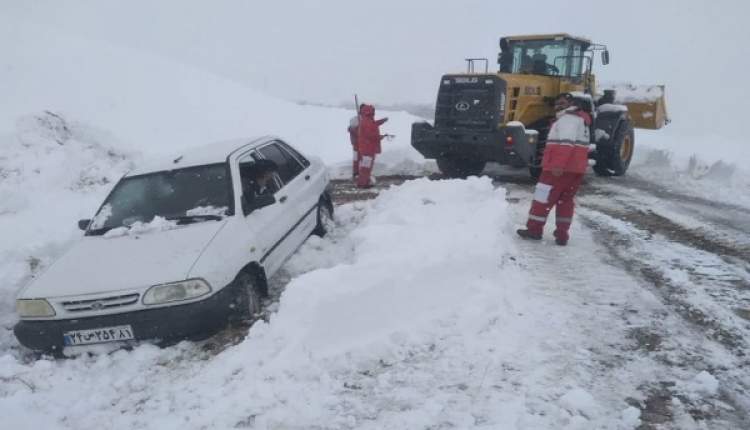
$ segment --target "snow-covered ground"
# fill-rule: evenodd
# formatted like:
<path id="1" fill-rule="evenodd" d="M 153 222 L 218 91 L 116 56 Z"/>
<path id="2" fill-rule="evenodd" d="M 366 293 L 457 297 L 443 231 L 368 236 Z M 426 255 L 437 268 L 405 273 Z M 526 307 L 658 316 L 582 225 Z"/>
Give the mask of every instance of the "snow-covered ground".
<path id="1" fill-rule="evenodd" d="M 185 343 L 166 349 L 145 345 L 132 350 L 69 360 L 40 360 L 25 364 L 9 353 L 0 358 L 0 375 L 4 382 L 0 397 L 0 405 L 11 428 L 228 428 L 424 428 L 436 425 L 481 428 L 635 428 L 640 412 L 625 401 L 636 389 L 615 378 L 606 378 L 601 365 L 588 361 L 597 348 L 605 348 L 623 327 L 612 325 L 607 333 L 597 329 L 619 311 L 611 302 L 639 292 L 637 288 L 614 291 L 585 285 L 546 285 L 529 282 L 530 261 L 521 257 L 512 235 L 514 225 L 502 187 L 497 189 L 487 177 L 462 181 L 418 180 L 384 192 L 373 202 L 348 204 L 339 208 L 339 228 L 331 238 L 310 240 L 287 266 L 292 278 L 269 322 L 256 322 L 243 342 L 214 356 Z M 587 308 L 579 303 L 581 289 L 592 302 Z M 579 258 L 585 250 L 566 257 L 562 250 L 554 255 L 566 259 Z M 626 280 L 623 274 L 609 280 Z"/>
<path id="2" fill-rule="evenodd" d="M 741 141 L 680 134 L 680 118 L 661 132 L 636 131 L 637 153 L 627 178 L 590 179 L 571 246 L 565 249 L 513 240 L 513 229 L 524 221 L 530 187 L 496 184 L 486 177 L 451 181 L 416 180 L 383 192 L 374 201 L 350 203 L 337 208 L 338 229 L 326 239 L 311 239 L 284 267 L 290 279 L 268 320 L 255 323 L 244 340 L 221 351 L 206 351 L 200 344 L 186 343 L 163 349 L 150 345 L 64 360 L 30 359 L 12 336 L 14 293 L 80 236 L 75 221 L 89 216 L 120 175 L 149 157 L 231 137 L 276 133 L 307 153 L 321 157 L 339 177 L 348 175 L 350 151 L 346 129 L 351 110 L 297 105 L 264 95 L 236 83 L 147 54 L 74 37 L 0 16 L 0 267 L 0 413 L 7 428 L 404 428 L 633 429 L 661 406 L 652 404 L 665 397 L 671 429 L 732 428 L 747 414 L 750 401 L 740 393 L 750 384 L 742 370 L 747 324 L 734 307 L 750 306 L 741 288 L 749 275 L 740 257 L 750 239 L 742 225 L 721 230 L 706 220 L 707 201 L 724 202 L 716 211 L 743 216 L 750 205 L 750 158 Z M 435 169 L 409 147 L 411 115 L 391 111 L 384 130 L 398 137 L 385 145 L 376 173 L 421 174 Z M 679 241 L 674 230 L 640 225 L 627 214 L 657 212 L 681 227 L 703 231 L 720 245 L 734 239 L 739 263 Z M 682 316 L 703 313 L 706 336 Z M 661 290 L 645 282 L 638 270 L 650 276 L 659 269 Z M 644 187 L 658 187 L 658 193 L 644 192 Z"/>
<path id="3" fill-rule="evenodd" d="M 673 189 L 704 197 L 713 200 L 750 207 L 750 153 L 747 149 L 750 139 L 724 138 L 719 131 L 701 136 L 692 135 L 682 132 L 679 123 L 673 123 L 660 130 L 636 130 L 636 151 L 628 174 L 640 177 L 659 183 L 667 189 Z"/>

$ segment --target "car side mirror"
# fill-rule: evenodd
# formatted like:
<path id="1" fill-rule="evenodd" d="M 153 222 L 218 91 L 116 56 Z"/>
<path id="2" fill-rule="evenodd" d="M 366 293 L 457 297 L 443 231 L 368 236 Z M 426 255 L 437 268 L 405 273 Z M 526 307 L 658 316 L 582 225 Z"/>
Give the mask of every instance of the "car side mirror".
<path id="1" fill-rule="evenodd" d="M 242 206 L 243 212 L 245 216 L 249 215 L 251 212 L 276 203 L 276 200 L 274 196 L 269 194 L 263 194 L 252 196 L 247 194 L 243 194 L 242 201 Z"/>
<path id="2" fill-rule="evenodd" d="M 78 221 L 78 228 L 81 230 L 86 231 L 88 227 L 91 222 L 91 219 L 83 219 Z"/>
<path id="3" fill-rule="evenodd" d="M 605 65 L 609 64 L 610 61 L 609 54 L 608 50 L 604 50 L 603 52 L 602 50 L 601 58 L 602 64 Z"/>

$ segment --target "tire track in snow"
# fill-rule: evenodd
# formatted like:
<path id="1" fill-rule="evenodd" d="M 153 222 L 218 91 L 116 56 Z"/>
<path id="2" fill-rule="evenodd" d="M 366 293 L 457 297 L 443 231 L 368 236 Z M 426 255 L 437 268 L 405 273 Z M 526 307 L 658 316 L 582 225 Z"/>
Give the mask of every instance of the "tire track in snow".
<path id="1" fill-rule="evenodd" d="M 681 378 L 660 378 L 643 387 L 648 396 L 643 406 L 644 422 L 649 423 L 648 430 L 665 421 L 667 417 L 675 418 L 671 407 L 675 399 L 680 401 L 694 420 L 712 422 L 711 428 L 740 428 L 748 423 L 747 413 L 750 403 L 747 393 L 750 383 L 744 369 L 749 363 L 746 355 L 747 347 L 746 334 L 739 328 L 743 325 L 733 315 L 711 300 L 711 296 L 702 291 L 703 284 L 678 284 L 663 272 L 663 267 L 670 267 L 638 247 L 639 241 L 648 239 L 639 239 L 637 230 L 624 234 L 617 228 L 607 226 L 606 215 L 585 209 L 581 217 L 585 226 L 595 232 L 595 239 L 610 257 L 609 261 L 612 266 L 621 268 L 642 281 L 642 287 L 652 292 L 660 299 L 666 310 L 662 315 L 654 315 L 653 325 L 660 329 L 659 342 L 669 341 L 674 345 L 668 355 L 659 354 L 659 347 L 653 348 L 657 353 L 656 358 L 668 369 L 693 369 L 693 375 L 705 369 L 721 381 L 721 389 L 717 398 L 692 400 L 681 394 L 674 383 Z M 678 332 L 672 323 L 665 327 L 662 323 L 666 318 L 676 318 L 687 326 Z M 693 288 L 702 294 L 699 300 L 686 296 L 685 288 Z M 723 313 L 723 317 L 717 317 L 716 313 Z"/>

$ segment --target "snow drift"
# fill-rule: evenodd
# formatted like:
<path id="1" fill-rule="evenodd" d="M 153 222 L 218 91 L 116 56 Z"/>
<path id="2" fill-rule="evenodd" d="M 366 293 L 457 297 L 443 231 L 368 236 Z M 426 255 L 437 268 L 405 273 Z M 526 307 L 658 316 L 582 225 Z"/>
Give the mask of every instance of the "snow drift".
<path id="1" fill-rule="evenodd" d="M 745 142 L 722 137 L 718 131 L 715 135 L 702 137 L 682 134 L 678 127 L 674 130 L 671 125 L 664 129 L 655 131 L 643 130 L 636 130 L 636 150 L 627 175 L 642 178 L 661 185 L 668 189 L 675 189 L 685 193 L 731 204 L 750 207 L 750 196 L 747 192 L 750 187 L 750 152 L 743 149 Z"/>
<path id="2" fill-rule="evenodd" d="M 569 346 L 584 342 L 583 334 L 569 328 L 580 322 L 566 312 L 570 305 L 529 286 L 516 259 L 517 252 L 504 189 L 495 187 L 488 178 L 445 181 L 417 180 L 383 192 L 376 200 L 339 207 L 339 228 L 327 239 L 312 238 L 287 264 L 292 279 L 269 322 L 256 322 L 243 342 L 213 356 L 187 342 L 164 350 L 149 345 L 71 360 L 41 360 L 26 364 L 7 354 L 0 357 L 0 407 L 10 428 L 26 428 L 339 428 L 344 429 L 425 428 L 437 423 L 464 428 L 634 428 L 638 419 L 624 401 L 604 404 L 583 387 L 559 382 L 569 363 L 556 357 L 569 354 Z"/>
<path id="3" fill-rule="evenodd" d="M 143 52 L 90 40 L 84 40 L 30 23 L 0 17 L 0 93 L 4 95 L 0 109 L 0 132 L 7 134 L 14 131 L 18 117 L 49 111 L 73 121 L 81 121 L 109 132 L 121 142 L 118 146 L 151 155 L 178 152 L 183 148 L 231 138 L 271 134 L 279 135 L 305 152 L 320 157 L 329 164 L 351 160 L 351 153 L 346 128 L 354 110 L 304 106 L 267 96 L 229 80 Z M 391 118 L 384 130 L 397 136 L 394 141 L 384 144 L 386 151 L 398 151 L 398 159 L 421 161 L 421 156 L 409 146 L 410 123 L 416 118 L 403 112 L 381 113 Z"/>

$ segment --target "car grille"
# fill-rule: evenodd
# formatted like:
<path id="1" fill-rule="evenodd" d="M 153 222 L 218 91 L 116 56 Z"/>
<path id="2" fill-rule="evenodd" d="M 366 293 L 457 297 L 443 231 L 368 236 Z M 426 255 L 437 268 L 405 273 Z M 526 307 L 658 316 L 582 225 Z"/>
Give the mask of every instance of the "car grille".
<path id="1" fill-rule="evenodd" d="M 134 294 L 129 294 L 92 299 L 69 301 L 62 302 L 63 307 L 66 311 L 71 312 L 93 311 L 113 308 L 131 305 L 137 302 L 139 297 L 139 293 L 132 293 Z"/>

